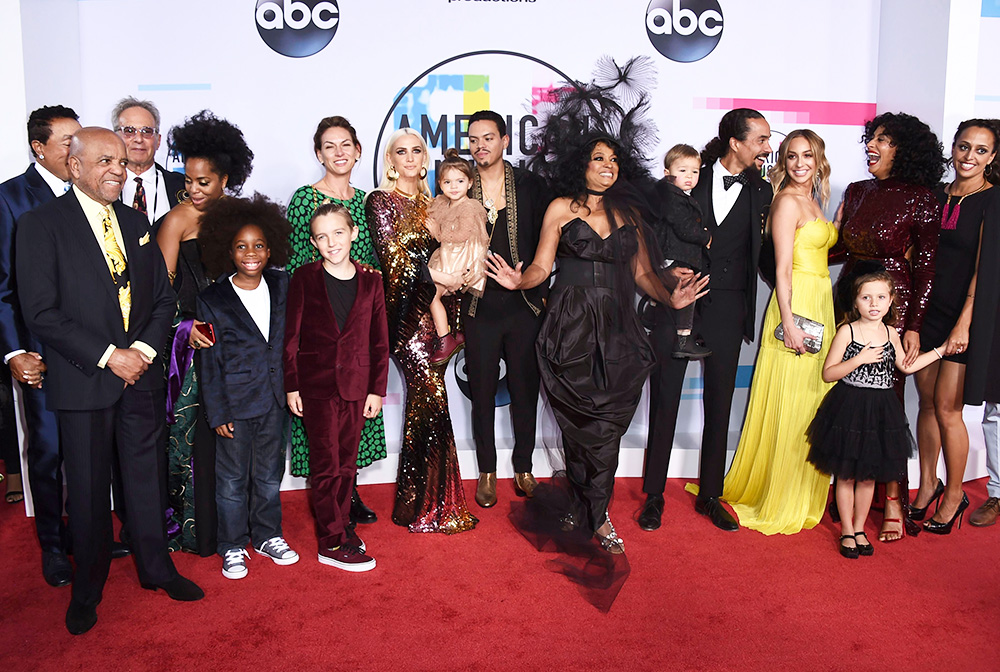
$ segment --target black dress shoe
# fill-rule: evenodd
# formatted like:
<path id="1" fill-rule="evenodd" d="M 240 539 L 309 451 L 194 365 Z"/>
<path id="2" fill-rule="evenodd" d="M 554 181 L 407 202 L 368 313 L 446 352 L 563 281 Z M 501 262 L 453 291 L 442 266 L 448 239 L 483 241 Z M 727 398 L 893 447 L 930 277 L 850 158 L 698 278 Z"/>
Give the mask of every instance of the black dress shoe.
<path id="1" fill-rule="evenodd" d="M 59 587 L 68 585 L 72 582 L 73 570 L 72 565 L 65 554 L 58 552 L 43 551 L 42 556 L 42 570 L 44 579 L 50 585 L 54 587 Z"/>
<path id="2" fill-rule="evenodd" d="M 131 554 L 131 549 L 125 542 L 112 542 L 111 555 L 113 559 L 125 558 Z"/>
<path id="3" fill-rule="evenodd" d="M 203 590 L 192 581 L 182 576 L 178 575 L 173 579 L 162 584 L 141 583 L 142 587 L 149 590 L 163 589 L 171 599 L 181 601 L 196 601 L 201 599 L 205 596 Z"/>
<path id="4" fill-rule="evenodd" d="M 645 503 L 637 521 L 640 528 L 647 531 L 652 531 L 658 529 L 661 525 L 661 518 L 664 506 L 664 499 L 662 495 L 658 495 L 648 494 Z"/>
<path id="5" fill-rule="evenodd" d="M 739 525 L 732 516 L 722 505 L 718 497 L 704 498 L 696 498 L 695 508 L 696 512 L 702 515 L 709 517 L 712 523 L 720 529 L 727 531 L 735 531 L 739 529 Z"/>
<path id="6" fill-rule="evenodd" d="M 67 629 L 71 634 L 76 635 L 82 634 L 88 631 L 96 624 L 97 620 L 96 608 L 91 606 L 86 606 L 71 600 L 71 602 L 66 613 L 65 622 Z"/>
<path id="7" fill-rule="evenodd" d="M 352 491 L 350 511 L 350 518 L 352 522 L 363 524 L 369 524 L 377 522 L 377 514 L 363 502 L 360 497 L 356 487 Z"/>

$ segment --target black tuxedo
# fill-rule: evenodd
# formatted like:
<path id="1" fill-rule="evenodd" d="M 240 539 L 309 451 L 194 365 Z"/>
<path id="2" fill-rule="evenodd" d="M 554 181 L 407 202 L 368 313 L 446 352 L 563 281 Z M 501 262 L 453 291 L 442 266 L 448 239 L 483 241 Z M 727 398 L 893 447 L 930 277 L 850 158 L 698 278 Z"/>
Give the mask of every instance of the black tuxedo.
<path id="1" fill-rule="evenodd" d="M 110 344 L 123 349 L 139 341 L 162 353 L 174 312 L 174 299 L 160 252 L 150 234 L 147 219 L 121 202 L 112 203 L 121 231 L 131 287 L 131 304 L 128 332 L 124 328 L 120 306 L 102 246 L 97 241 L 74 190 L 22 216 L 18 223 L 16 244 L 18 288 L 25 323 L 46 347 L 48 406 L 57 411 L 72 514 L 70 521 L 77 570 L 73 586 L 73 600 L 91 607 L 100 601 L 110 562 L 112 527 L 109 501 L 112 461 L 117 453 L 122 479 L 124 504 L 129 513 L 126 523 L 142 583 L 163 584 L 178 575 L 167 553 L 165 523 L 165 456 L 162 450 L 165 415 L 163 371 L 159 355 L 133 386 L 128 386 L 109 369 L 97 366 Z"/>
<path id="2" fill-rule="evenodd" d="M 62 461 L 59 447 L 57 421 L 54 413 L 46 408 L 46 387 L 39 389 L 21 386 L 27 436 L 27 461 L 29 481 L 35 513 L 35 525 L 42 550 L 48 552 L 62 552 L 65 548 L 65 531 L 62 517 L 63 505 Z M 43 346 L 28 330 L 23 318 L 17 292 L 14 246 L 15 224 L 23 214 L 41 205 L 55 200 L 56 196 L 32 163 L 24 173 L 0 184 L 0 345 L 3 355 L 19 350 L 38 352 L 44 356 Z"/>
<path id="3" fill-rule="evenodd" d="M 701 179 L 691 193 L 701 206 L 707 228 L 712 232 L 710 294 L 696 302 L 696 327 L 713 354 L 704 360 L 704 417 L 700 477 L 700 497 L 721 497 L 729 428 L 729 419 L 741 346 L 744 338 L 751 342 L 754 338 L 757 274 L 763 227 L 772 196 L 771 187 L 753 170 L 746 171 L 748 180 L 732 210 L 719 226 L 717 222 L 712 199 L 713 165 L 702 166 Z M 687 360 L 671 358 L 677 332 L 670 312 L 660 307 L 652 337 L 658 363 L 651 376 L 650 417 L 643 490 L 648 494 L 661 494 L 664 488 Z"/>

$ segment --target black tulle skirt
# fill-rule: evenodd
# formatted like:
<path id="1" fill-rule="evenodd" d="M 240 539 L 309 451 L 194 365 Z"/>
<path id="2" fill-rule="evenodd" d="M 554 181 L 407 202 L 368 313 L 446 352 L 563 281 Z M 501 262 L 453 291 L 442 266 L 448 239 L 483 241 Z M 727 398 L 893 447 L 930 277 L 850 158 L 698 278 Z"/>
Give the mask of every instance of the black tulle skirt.
<path id="1" fill-rule="evenodd" d="M 810 447 L 808 459 L 817 469 L 841 479 L 868 480 L 891 482 L 899 480 L 905 472 L 907 460 L 913 455 L 915 445 L 904 410 L 893 389 L 876 389 L 855 387 L 839 381 L 825 397 L 807 431 Z"/>

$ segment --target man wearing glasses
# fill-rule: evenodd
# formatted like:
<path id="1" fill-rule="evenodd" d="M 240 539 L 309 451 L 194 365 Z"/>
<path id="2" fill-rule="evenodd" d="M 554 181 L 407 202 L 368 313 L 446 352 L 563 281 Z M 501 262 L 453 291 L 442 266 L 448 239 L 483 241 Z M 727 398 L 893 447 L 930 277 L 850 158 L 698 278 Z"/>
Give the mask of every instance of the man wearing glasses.
<path id="1" fill-rule="evenodd" d="M 121 197 L 122 202 L 145 214 L 151 226 L 167 213 L 171 208 L 178 204 L 184 189 L 184 178 L 181 173 L 169 172 L 155 162 L 155 154 L 160 144 L 161 137 L 159 131 L 160 117 L 158 109 L 152 102 L 138 99 L 130 96 L 119 101 L 112 111 L 112 127 L 126 145 L 128 161 L 127 176 Z"/>

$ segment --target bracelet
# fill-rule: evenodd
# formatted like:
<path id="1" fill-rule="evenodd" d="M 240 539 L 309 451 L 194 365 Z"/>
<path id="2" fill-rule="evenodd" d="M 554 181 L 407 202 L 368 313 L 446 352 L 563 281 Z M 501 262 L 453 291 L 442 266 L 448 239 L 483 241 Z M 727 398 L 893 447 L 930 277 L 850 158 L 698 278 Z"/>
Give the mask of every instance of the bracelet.
<path id="1" fill-rule="evenodd" d="M 975 294 L 967 294 L 967 297 L 970 298 L 975 298 Z"/>
<path id="2" fill-rule="evenodd" d="M 931 349 L 938 355 L 939 359 L 943 359 L 943 356 L 936 346 Z"/>

